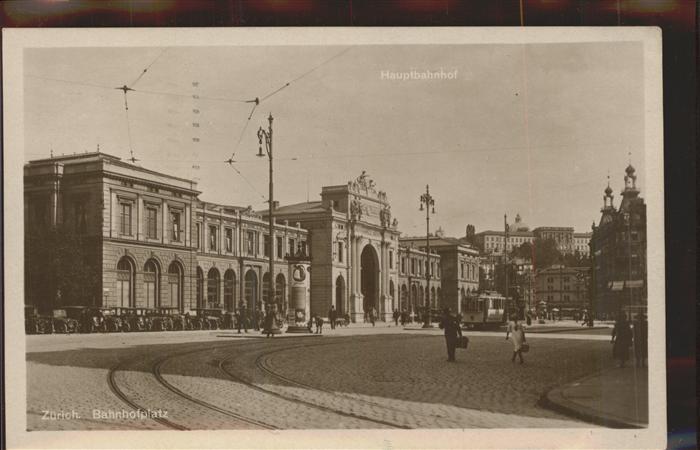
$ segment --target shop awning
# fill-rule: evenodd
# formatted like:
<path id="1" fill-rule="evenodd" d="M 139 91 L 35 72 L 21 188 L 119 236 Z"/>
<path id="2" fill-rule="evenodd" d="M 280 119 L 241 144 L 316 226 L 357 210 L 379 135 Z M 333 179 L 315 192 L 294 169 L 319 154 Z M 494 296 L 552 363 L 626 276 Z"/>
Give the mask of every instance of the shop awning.
<path id="1" fill-rule="evenodd" d="M 629 281 L 625 281 L 625 287 L 628 288 L 641 288 L 645 285 L 644 284 L 643 280 L 627 280 Z"/>
<path id="2" fill-rule="evenodd" d="M 609 286 L 611 291 L 619 291 L 623 290 L 624 285 L 624 281 L 612 281 Z"/>

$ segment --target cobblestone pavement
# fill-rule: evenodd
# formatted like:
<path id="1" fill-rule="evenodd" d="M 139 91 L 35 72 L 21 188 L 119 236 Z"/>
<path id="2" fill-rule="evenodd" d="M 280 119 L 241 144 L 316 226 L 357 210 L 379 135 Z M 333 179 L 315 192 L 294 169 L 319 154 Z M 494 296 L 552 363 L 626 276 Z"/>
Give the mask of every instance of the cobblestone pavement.
<path id="1" fill-rule="evenodd" d="M 457 363 L 446 363 L 444 338 L 434 333 L 392 334 L 388 333 L 327 337 L 294 337 L 267 339 L 216 338 L 214 333 L 184 343 L 181 335 L 137 346 L 138 339 L 130 337 L 129 345 L 105 339 L 93 348 L 90 335 L 77 337 L 64 350 L 52 343 L 40 352 L 41 345 L 28 345 L 27 364 L 28 430 L 99 429 L 159 429 L 176 426 L 191 429 L 284 428 L 386 428 L 577 427 L 590 425 L 537 406 L 538 401 L 545 391 L 610 366 L 610 345 L 602 340 L 530 338 L 531 349 L 523 366 L 510 361 L 511 344 L 501 336 L 470 334 L 470 349 L 458 350 Z M 142 417 L 117 419 L 93 416 L 93 411 L 104 412 L 133 411 L 136 405 L 146 411 L 167 411 L 166 421 Z M 132 403 L 123 402 L 109 387 L 110 372 L 116 390 Z M 62 417 L 47 420 L 44 410 Z"/>

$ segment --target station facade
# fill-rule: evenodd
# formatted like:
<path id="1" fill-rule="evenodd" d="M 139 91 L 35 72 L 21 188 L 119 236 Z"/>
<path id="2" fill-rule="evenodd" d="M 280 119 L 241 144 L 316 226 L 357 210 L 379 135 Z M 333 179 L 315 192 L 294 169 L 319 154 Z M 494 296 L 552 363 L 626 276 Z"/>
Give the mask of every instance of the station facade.
<path id="1" fill-rule="evenodd" d="M 344 185 L 322 187 L 321 200 L 301 203 L 274 208 L 275 219 L 301 223 L 301 227 L 308 230 L 311 261 L 311 313 L 325 317 L 332 305 L 340 316 L 347 314 L 355 322 L 367 320 L 371 311 L 381 320 L 390 320 L 394 309 L 399 307 L 397 298 L 399 240 L 398 221 L 391 216 L 391 209 L 386 193 L 376 189 L 374 182 L 363 172 L 360 176 Z"/>
<path id="2" fill-rule="evenodd" d="M 31 161 L 24 168 L 25 204 L 25 272 L 26 304 L 33 305 L 44 311 L 61 306 L 75 305 L 109 307 L 172 307 L 183 313 L 200 307 L 233 311 L 244 304 L 248 309 L 261 310 L 268 292 L 268 251 L 275 252 L 276 301 L 281 311 L 287 308 L 290 279 L 297 264 L 288 263 L 286 256 L 304 253 L 308 232 L 296 224 L 276 224 L 276 244 L 270 249 L 267 223 L 251 209 L 200 201 L 195 182 L 142 168 L 106 154 L 97 152 Z M 49 268 L 45 248 L 49 243 L 73 259 Z M 77 264 L 78 259 L 83 273 L 72 273 L 66 265 Z M 53 279 L 46 272 L 60 272 Z"/>
<path id="3" fill-rule="evenodd" d="M 273 205 L 276 232 L 272 243 L 268 235 L 267 211 L 257 212 L 247 208 L 203 201 L 195 182 L 140 167 L 104 153 L 96 152 L 29 161 L 25 166 L 25 303 L 46 311 L 62 306 L 173 308 L 183 313 L 203 307 L 233 312 L 244 306 L 248 311 L 261 311 L 269 298 L 269 279 L 273 276 L 277 308 L 289 319 L 299 318 L 298 305 L 291 307 L 290 292 L 304 288 L 304 317 L 327 316 L 332 306 L 340 317 L 347 314 L 354 323 L 368 320 L 370 312 L 379 320 L 391 320 L 394 311 L 420 312 L 431 298 L 431 308 L 449 307 L 460 313 L 468 297 L 478 291 L 478 249 L 459 240 L 438 235 L 431 236 L 431 254 L 426 254 L 425 237 L 401 237 L 387 196 L 365 172 L 347 184 L 323 187 L 320 200 L 284 206 Z M 275 254 L 274 273 L 269 273 L 269 252 Z M 43 252 L 46 247 L 55 247 L 55 254 Z M 429 263 L 431 279 L 425 278 Z M 67 270 L 72 263 L 77 270 Z"/>

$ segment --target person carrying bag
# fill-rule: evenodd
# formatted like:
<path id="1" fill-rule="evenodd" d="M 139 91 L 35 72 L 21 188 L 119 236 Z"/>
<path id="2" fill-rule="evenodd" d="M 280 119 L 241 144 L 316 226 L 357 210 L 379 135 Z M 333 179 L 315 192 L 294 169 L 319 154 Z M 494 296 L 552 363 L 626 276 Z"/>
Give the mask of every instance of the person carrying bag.
<path id="1" fill-rule="evenodd" d="M 463 338 L 460 325 L 456 317 L 451 312 L 450 308 L 445 308 L 440 324 L 440 328 L 444 329 L 444 333 L 446 342 L 448 357 L 447 362 L 455 362 L 455 349 L 461 342 Z"/>

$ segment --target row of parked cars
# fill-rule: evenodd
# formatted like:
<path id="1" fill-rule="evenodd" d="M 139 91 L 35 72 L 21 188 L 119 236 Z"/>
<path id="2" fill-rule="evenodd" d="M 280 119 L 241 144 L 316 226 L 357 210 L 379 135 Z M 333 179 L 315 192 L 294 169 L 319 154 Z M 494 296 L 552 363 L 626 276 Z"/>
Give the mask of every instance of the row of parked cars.
<path id="1" fill-rule="evenodd" d="M 64 306 L 54 309 L 51 314 L 40 314 L 35 306 L 25 306 L 25 330 L 27 334 L 76 333 L 152 331 L 227 329 L 233 329 L 234 322 L 232 314 L 217 309 L 199 308 L 183 314 L 177 308 L 167 307 L 152 308 L 134 307 L 116 307 Z"/>

